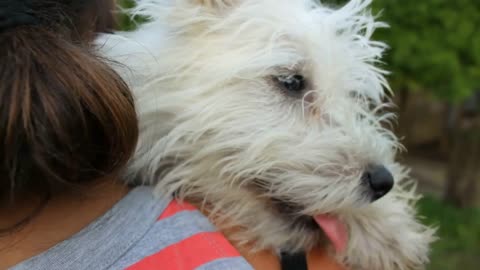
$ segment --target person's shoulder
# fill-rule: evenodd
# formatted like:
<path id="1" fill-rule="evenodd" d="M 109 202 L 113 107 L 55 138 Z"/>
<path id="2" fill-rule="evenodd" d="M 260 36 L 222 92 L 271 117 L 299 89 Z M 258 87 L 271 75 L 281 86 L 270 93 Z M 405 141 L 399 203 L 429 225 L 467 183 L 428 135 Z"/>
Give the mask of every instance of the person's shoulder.
<path id="1" fill-rule="evenodd" d="M 165 209 L 158 217 L 155 223 L 136 245 L 115 265 L 111 269 L 145 270 L 159 268 L 173 270 L 203 269 L 216 270 L 225 269 L 252 270 L 252 267 L 243 259 L 239 253 L 228 241 L 209 221 L 204 215 L 193 206 L 186 203 L 171 199 Z"/>

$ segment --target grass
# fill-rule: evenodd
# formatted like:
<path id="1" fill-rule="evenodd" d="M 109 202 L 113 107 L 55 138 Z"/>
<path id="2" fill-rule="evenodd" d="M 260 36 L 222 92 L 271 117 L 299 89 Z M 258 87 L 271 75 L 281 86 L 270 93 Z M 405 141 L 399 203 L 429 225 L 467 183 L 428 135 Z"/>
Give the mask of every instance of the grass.
<path id="1" fill-rule="evenodd" d="M 420 214 L 424 217 L 427 224 L 434 225 L 439 227 L 438 235 L 440 239 L 433 244 L 433 248 L 431 256 L 431 263 L 427 270 L 476 270 L 480 269 L 480 209 L 457 209 L 431 196 L 427 196 L 419 202 L 419 208 Z"/>

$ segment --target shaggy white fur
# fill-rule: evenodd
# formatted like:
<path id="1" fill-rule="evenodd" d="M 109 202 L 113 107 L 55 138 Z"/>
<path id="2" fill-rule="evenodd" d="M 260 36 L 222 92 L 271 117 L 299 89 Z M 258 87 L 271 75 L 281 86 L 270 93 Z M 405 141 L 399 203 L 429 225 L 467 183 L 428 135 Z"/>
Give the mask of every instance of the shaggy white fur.
<path id="1" fill-rule="evenodd" d="M 132 87 L 136 97 L 141 129 L 139 145 L 129 170 L 130 179 L 152 179 L 159 194 L 172 194 L 206 208 L 226 229 L 232 226 L 244 228 L 231 237 L 238 243 L 255 242 L 255 248 L 293 251 L 311 248 L 322 241 L 322 230 L 310 228 L 301 221 L 308 217 L 326 213 L 336 216 L 347 226 L 349 234 L 348 249 L 336 257 L 353 270 L 393 270 L 422 269 L 428 258 L 429 243 L 433 240 L 434 231 L 416 221 L 413 204 L 416 199 L 412 188 L 406 188 L 407 171 L 393 159 L 400 146 L 394 134 L 383 127 L 394 117 L 385 111 L 386 72 L 376 66 L 386 46 L 370 39 L 374 30 L 385 25 L 376 21 L 368 10 L 369 0 L 354 0 L 337 10 L 312 0 L 139 0 L 133 14 L 147 16 L 151 21 L 133 32 L 101 36 L 97 42 L 104 54 L 122 65 L 114 65 Z M 371 164 L 382 164 L 391 171 L 396 181 L 393 191 L 372 204 L 368 186 L 362 180 L 362 174 Z M 285 214 L 284 205 L 291 207 Z"/>

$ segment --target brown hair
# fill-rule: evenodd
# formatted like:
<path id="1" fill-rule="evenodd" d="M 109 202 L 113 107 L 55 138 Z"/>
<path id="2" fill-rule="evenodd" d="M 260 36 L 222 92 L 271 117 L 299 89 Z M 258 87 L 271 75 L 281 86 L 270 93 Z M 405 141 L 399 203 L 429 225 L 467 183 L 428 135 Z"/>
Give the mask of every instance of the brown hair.
<path id="1" fill-rule="evenodd" d="M 115 173 L 124 166 L 134 150 L 138 134 L 137 121 L 132 97 L 127 86 L 116 73 L 94 54 L 88 44 L 94 32 L 110 30 L 113 25 L 111 9 L 114 3 L 110 0 L 72 0 L 68 1 L 38 0 L 31 9 L 39 23 L 14 27 L 0 33 L 0 128 L 0 202 L 33 193 L 51 194 L 55 192 L 69 190 L 73 187 Z"/>

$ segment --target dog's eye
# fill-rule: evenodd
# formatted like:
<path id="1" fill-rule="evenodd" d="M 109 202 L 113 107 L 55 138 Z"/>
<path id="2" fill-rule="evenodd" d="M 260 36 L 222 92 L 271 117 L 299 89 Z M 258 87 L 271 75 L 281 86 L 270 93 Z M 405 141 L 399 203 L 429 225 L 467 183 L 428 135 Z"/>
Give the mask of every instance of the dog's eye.
<path id="1" fill-rule="evenodd" d="M 274 79 L 280 88 L 290 95 L 298 96 L 302 94 L 306 87 L 306 84 L 305 79 L 302 75 L 296 74 L 294 75 L 282 75 L 274 77 Z"/>
<path id="2" fill-rule="evenodd" d="M 349 94 L 350 97 L 354 99 L 357 99 L 361 97 L 361 94 L 359 92 L 355 91 L 350 91 Z"/>

